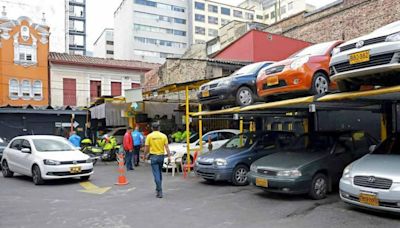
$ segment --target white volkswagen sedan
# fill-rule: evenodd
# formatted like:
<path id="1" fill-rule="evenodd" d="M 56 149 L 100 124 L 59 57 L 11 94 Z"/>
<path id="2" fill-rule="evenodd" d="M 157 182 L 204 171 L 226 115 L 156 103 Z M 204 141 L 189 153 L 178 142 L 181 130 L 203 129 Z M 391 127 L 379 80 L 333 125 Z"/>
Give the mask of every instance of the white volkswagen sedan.
<path id="1" fill-rule="evenodd" d="M 43 184 L 45 180 L 67 178 L 79 177 L 83 180 L 88 180 L 93 173 L 93 163 L 89 156 L 79 151 L 65 138 L 56 136 L 21 136 L 13 139 L 4 150 L 2 160 L 1 158 L 2 172 L 4 177 L 12 177 L 14 173 L 18 173 L 32 177 L 35 185 Z"/>

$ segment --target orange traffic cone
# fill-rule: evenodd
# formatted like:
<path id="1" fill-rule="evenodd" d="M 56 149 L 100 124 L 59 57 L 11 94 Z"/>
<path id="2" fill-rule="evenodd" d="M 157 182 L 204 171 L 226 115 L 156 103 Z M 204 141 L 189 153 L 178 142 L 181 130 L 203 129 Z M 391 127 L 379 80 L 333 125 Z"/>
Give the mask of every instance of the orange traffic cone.
<path id="1" fill-rule="evenodd" d="M 124 159 L 124 155 L 122 153 L 118 153 L 117 159 L 118 161 L 118 170 L 119 174 L 118 179 L 116 185 L 127 185 L 128 183 L 128 181 L 125 175 Z"/>

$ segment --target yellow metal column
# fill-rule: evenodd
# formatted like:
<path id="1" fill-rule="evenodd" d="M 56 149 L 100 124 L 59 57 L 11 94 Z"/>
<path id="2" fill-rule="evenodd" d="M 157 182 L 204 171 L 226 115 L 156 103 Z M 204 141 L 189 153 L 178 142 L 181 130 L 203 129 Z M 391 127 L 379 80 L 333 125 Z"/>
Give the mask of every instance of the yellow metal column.
<path id="1" fill-rule="evenodd" d="M 186 109 L 186 116 L 185 120 L 186 128 L 186 134 L 187 152 L 187 164 L 189 168 L 188 167 L 188 172 L 190 172 L 190 137 L 189 130 L 190 132 L 189 114 L 190 109 L 189 108 L 189 88 L 190 87 L 186 86 L 185 91 Z"/>
<path id="2" fill-rule="evenodd" d="M 199 132 L 199 140 L 200 138 L 199 145 L 200 147 L 199 154 L 202 154 L 203 146 L 203 139 L 202 141 L 203 136 L 202 127 L 203 129 L 202 124 L 202 116 L 199 116 L 198 122 Z M 200 103 L 198 106 L 198 112 L 201 112 L 202 110 L 202 106 Z"/>
<path id="3" fill-rule="evenodd" d="M 239 126 L 240 134 L 243 134 L 243 117 L 240 117 Z M 241 135 L 240 138 L 240 148 L 243 144 L 243 135 Z"/>
<path id="4" fill-rule="evenodd" d="M 381 139 L 382 141 L 386 139 L 387 137 L 387 118 L 386 114 L 382 113 L 381 116 Z"/>

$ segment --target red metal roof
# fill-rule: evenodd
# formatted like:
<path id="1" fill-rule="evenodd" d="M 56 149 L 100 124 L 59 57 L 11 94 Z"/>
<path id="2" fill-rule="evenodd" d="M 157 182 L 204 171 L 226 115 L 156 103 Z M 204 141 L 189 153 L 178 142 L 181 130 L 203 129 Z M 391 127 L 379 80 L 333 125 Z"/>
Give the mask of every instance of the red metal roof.
<path id="1" fill-rule="evenodd" d="M 50 52 L 49 57 L 49 62 L 53 64 L 74 65 L 94 67 L 110 68 L 130 70 L 148 71 L 161 66 L 158 64 L 145 62 L 129 60 L 123 60 L 107 59 L 103 58 L 93 57 L 78 55 L 71 55 L 66 53 L 62 53 Z"/>

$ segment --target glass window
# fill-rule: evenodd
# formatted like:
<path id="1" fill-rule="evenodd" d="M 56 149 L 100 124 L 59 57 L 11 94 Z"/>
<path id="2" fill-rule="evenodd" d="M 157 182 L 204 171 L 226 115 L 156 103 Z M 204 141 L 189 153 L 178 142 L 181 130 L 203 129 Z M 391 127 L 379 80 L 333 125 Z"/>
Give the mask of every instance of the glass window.
<path id="1" fill-rule="evenodd" d="M 243 67 L 236 71 L 233 75 L 237 75 L 252 74 L 258 71 L 258 69 L 260 69 L 264 64 L 263 62 L 259 62 L 259 63 L 250 64 Z"/>
<path id="2" fill-rule="evenodd" d="M 209 16 L 208 17 L 208 23 L 213 24 L 214 24 L 218 25 L 219 23 L 217 22 L 219 22 L 217 17 Z"/>
<path id="3" fill-rule="evenodd" d="M 208 4 L 208 11 L 211 12 L 218 13 L 218 6 L 214 5 Z"/>
<path id="4" fill-rule="evenodd" d="M 274 19 L 276 15 L 275 11 L 272 11 L 271 14 L 271 19 Z"/>
<path id="5" fill-rule="evenodd" d="M 12 99 L 18 99 L 20 95 L 20 89 L 18 80 L 14 79 L 11 79 L 9 83 L 9 97 Z"/>
<path id="6" fill-rule="evenodd" d="M 174 35 L 182 36 L 186 36 L 186 32 L 184 31 L 178 30 L 174 30 Z"/>
<path id="7" fill-rule="evenodd" d="M 230 8 L 222 7 L 221 8 L 221 14 L 230 16 L 231 15 L 231 11 Z"/>
<path id="8" fill-rule="evenodd" d="M 33 83 L 33 98 L 36 100 L 40 100 L 42 99 L 43 89 L 42 82 L 39 80 L 35 80 Z"/>
<path id="9" fill-rule="evenodd" d="M 176 6 L 172 6 L 172 10 L 174 11 L 181 12 L 185 12 L 185 8 Z"/>
<path id="10" fill-rule="evenodd" d="M 195 44 L 205 44 L 205 41 L 204 40 L 196 39 L 195 42 Z"/>
<path id="11" fill-rule="evenodd" d="M 235 17 L 242 18 L 243 16 L 243 12 L 242 11 L 234 10 L 233 13 L 234 18 Z"/>
<path id="12" fill-rule="evenodd" d="M 205 22 L 205 16 L 200 14 L 195 14 L 195 21 L 201 22 Z"/>
<path id="13" fill-rule="evenodd" d="M 261 15 L 256 15 L 256 18 L 259 20 L 263 20 L 263 16 Z"/>
<path id="14" fill-rule="evenodd" d="M 67 151 L 74 151 L 75 149 L 71 143 L 70 144 L 68 140 L 54 139 L 34 139 L 32 140 L 35 147 L 38 152 L 48 152 Z"/>
<path id="15" fill-rule="evenodd" d="M 21 147 L 21 149 L 26 148 L 31 149 L 31 145 L 30 145 L 29 141 L 25 140 L 22 140 Z"/>
<path id="16" fill-rule="evenodd" d="M 115 53 L 113 51 L 109 50 L 108 51 L 107 49 L 106 54 L 113 55 Z"/>
<path id="17" fill-rule="evenodd" d="M 293 2 L 289 2 L 288 5 L 288 11 L 292 10 L 293 8 Z"/>
<path id="18" fill-rule="evenodd" d="M 17 139 L 13 141 L 10 146 L 11 149 L 20 150 L 21 142 L 23 140 L 19 139 Z"/>
<path id="19" fill-rule="evenodd" d="M 230 139 L 236 135 L 230 132 L 220 132 L 219 135 L 219 140 L 225 140 Z"/>
<path id="20" fill-rule="evenodd" d="M 201 10 L 205 10 L 205 3 L 197 2 L 195 2 L 195 9 Z"/>
<path id="21" fill-rule="evenodd" d="M 239 135 L 235 136 L 228 141 L 223 147 L 228 149 L 232 149 L 247 148 L 254 144 L 254 142 L 257 140 L 254 140 L 255 135 L 251 134 L 246 134 L 242 135 Z"/>
<path id="22" fill-rule="evenodd" d="M 209 137 L 210 138 L 212 142 L 215 141 L 219 140 L 218 139 L 218 133 L 214 132 L 215 133 L 210 133 L 203 136 L 202 140 L 206 142 L 208 142 Z"/>
<path id="23" fill-rule="evenodd" d="M 196 34 L 205 35 L 205 28 L 203 27 L 196 26 L 195 28 L 195 32 Z"/>
<path id="24" fill-rule="evenodd" d="M 400 137 L 397 135 L 393 135 L 385 140 L 379 145 L 377 147 L 372 153 L 373 154 L 383 154 L 400 155 Z"/>
<path id="25" fill-rule="evenodd" d="M 36 48 L 34 48 L 31 46 L 23 45 L 19 45 L 18 48 L 19 53 L 18 54 L 19 58 L 18 60 L 22 62 L 36 62 Z"/>
<path id="26" fill-rule="evenodd" d="M 212 28 L 208 29 L 208 35 L 212 37 L 214 37 L 218 36 L 218 30 L 216 29 L 210 29 Z"/>
<path id="27" fill-rule="evenodd" d="M 246 14 L 246 19 L 251 20 L 255 19 L 254 18 L 254 14 L 250 13 L 247 13 L 246 11 L 245 16 Z"/>
<path id="28" fill-rule="evenodd" d="M 269 19 L 269 14 L 267 14 L 263 17 L 266 19 Z"/>
<path id="29" fill-rule="evenodd" d="M 282 15 L 286 13 L 286 6 L 282 6 L 280 11 L 281 15 Z"/>
<path id="30" fill-rule="evenodd" d="M 186 20 L 185 19 L 175 18 L 174 17 L 174 22 L 180 24 L 186 24 Z"/>
<path id="31" fill-rule="evenodd" d="M 31 82 L 28 80 L 23 80 L 21 86 L 21 91 L 23 100 L 24 99 L 30 99 L 31 97 Z"/>
<path id="32" fill-rule="evenodd" d="M 109 45 L 114 45 L 114 42 L 112 41 L 106 41 L 106 44 Z"/>

